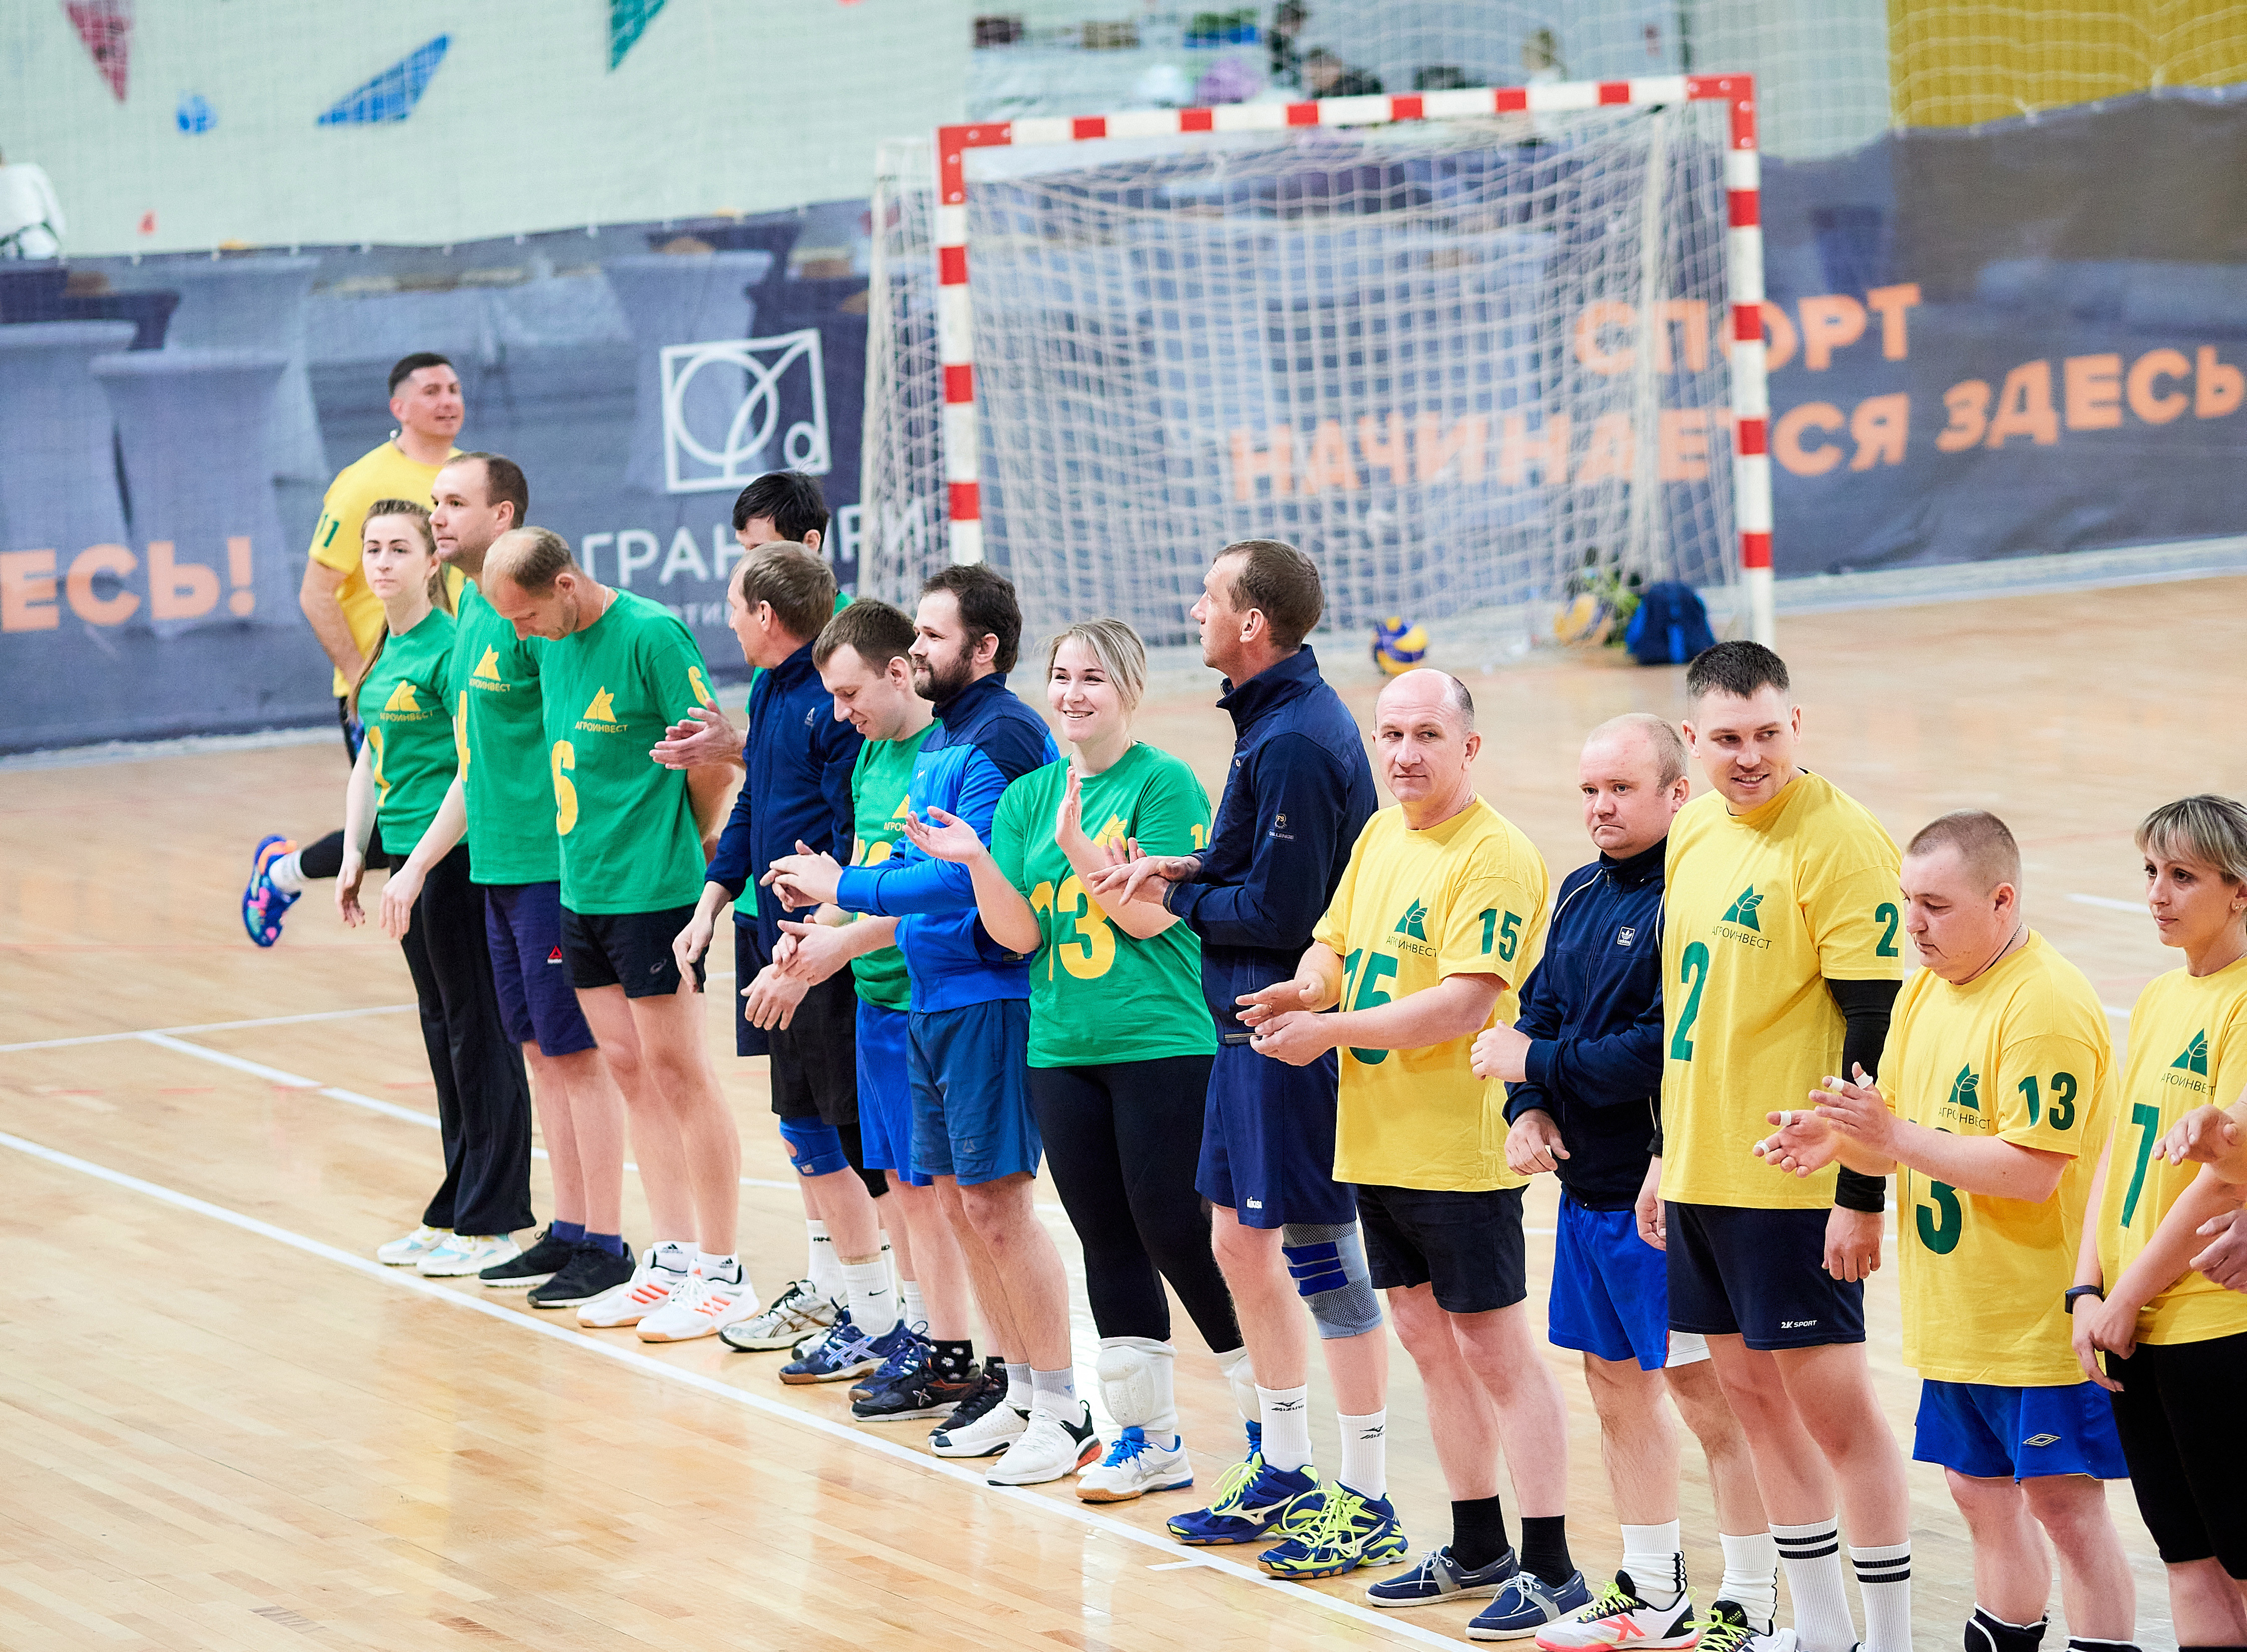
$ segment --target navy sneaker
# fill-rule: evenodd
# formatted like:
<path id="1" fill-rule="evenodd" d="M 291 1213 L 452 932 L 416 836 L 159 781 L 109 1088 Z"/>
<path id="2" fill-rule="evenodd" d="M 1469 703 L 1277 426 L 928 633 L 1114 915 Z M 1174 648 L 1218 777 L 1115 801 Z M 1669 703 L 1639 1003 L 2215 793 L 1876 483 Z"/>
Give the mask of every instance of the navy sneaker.
<path id="1" fill-rule="evenodd" d="M 1313 1468 L 1281 1471 L 1266 1464 L 1260 1452 L 1260 1428 L 1253 1423 L 1249 1427 L 1249 1456 L 1228 1469 L 1217 1485 L 1215 1497 L 1208 1507 L 1172 1517 L 1165 1522 L 1168 1533 L 1178 1541 L 1197 1546 L 1254 1543 L 1276 1535 L 1285 1538 L 1310 1530 L 1322 1506 L 1318 1477 Z"/>
<path id="2" fill-rule="evenodd" d="M 806 1354 L 782 1367 L 779 1380 L 792 1386 L 851 1380 L 876 1370 L 891 1352 L 912 1334 L 900 1323 L 879 1339 L 866 1336 L 845 1311 L 840 1313 L 833 1328 Z"/>
<path id="3" fill-rule="evenodd" d="M 906 1327 L 901 1324 L 898 1328 L 905 1335 L 896 1338 L 897 1345 L 877 1369 L 853 1384 L 848 1395 L 854 1403 L 867 1398 L 876 1391 L 917 1375 L 933 1359 L 933 1347 L 925 1335 L 925 1326 Z"/>
<path id="4" fill-rule="evenodd" d="M 1488 1598 L 1494 1595 L 1519 1570 L 1517 1554 L 1511 1548 L 1484 1567 L 1470 1569 L 1458 1565 L 1447 1545 L 1427 1555 L 1419 1564 L 1406 1573 L 1370 1586 L 1366 1592 L 1369 1603 L 1380 1608 L 1410 1608 L 1451 1599 Z"/>
<path id="5" fill-rule="evenodd" d="M 1581 1571 L 1574 1573 L 1561 1586 L 1549 1585 L 1532 1573 L 1522 1571 L 1508 1580 L 1486 1608 L 1470 1621 L 1466 1631 L 1470 1639 L 1482 1641 L 1526 1639 L 1590 1604 L 1591 1594 Z"/>

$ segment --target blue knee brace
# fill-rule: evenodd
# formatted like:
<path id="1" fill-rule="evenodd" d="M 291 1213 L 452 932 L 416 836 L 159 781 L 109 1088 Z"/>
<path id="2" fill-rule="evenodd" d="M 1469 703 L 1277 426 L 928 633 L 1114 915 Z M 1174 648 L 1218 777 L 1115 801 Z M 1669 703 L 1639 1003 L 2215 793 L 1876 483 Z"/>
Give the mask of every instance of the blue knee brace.
<path id="1" fill-rule="evenodd" d="M 781 1137 L 790 1150 L 793 1166 L 802 1177 L 817 1177 L 849 1168 L 847 1157 L 837 1127 L 813 1119 L 782 1119 L 778 1122 Z"/>
<path id="2" fill-rule="evenodd" d="M 1372 1288 L 1360 1231 L 1355 1223 L 1346 1225 L 1286 1224 L 1282 1235 L 1282 1252 L 1298 1291 L 1310 1308 L 1322 1339 L 1334 1340 L 1363 1335 L 1379 1328 L 1383 1323 L 1379 1303 Z"/>

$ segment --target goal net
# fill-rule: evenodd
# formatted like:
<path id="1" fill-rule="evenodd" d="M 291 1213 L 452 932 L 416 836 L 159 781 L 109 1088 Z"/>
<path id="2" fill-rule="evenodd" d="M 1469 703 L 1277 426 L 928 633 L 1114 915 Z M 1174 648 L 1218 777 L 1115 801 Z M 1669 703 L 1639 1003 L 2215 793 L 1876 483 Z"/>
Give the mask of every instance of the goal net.
<path id="1" fill-rule="evenodd" d="M 1128 618 L 1152 642 L 1181 642 L 1212 552 L 1239 538 L 1284 537 L 1318 562 L 1335 625 L 1558 601 L 1603 576 L 1726 584 L 1741 560 L 1743 527 L 1768 562 L 1767 500 L 1735 520 L 1734 415 L 1752 415 L 1747 470 L 1761 481 L 1761 337 L 1732 351 L 1734 300 L 1754 316 L 1761 296 L 1752 119 L 1744 104 L 1677 77 L 1665 81 L 1379 97 L 945 129 L 935 146 L 891 144 L 877 168 L 861 586 L 901 601 L 943 562 L 987 559 L 1013 577 L 1034 628 L 1096 612 Z M 1519 111 L 1433 119 L 1437 106 L 1504 109 Z"/>

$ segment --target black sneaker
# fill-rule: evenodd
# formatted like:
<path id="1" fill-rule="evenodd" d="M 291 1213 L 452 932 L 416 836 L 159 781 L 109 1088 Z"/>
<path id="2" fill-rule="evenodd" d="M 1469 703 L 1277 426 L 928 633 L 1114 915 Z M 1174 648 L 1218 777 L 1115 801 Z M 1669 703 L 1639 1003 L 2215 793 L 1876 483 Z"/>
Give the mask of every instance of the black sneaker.
<path id="1" fill-rule="evenodd" d="M 532 1289 L 528 1300 L 536 1308 L 557 1308 L 581 1305 L 630 1280 L 634 1273 L 634 1259 L 630 1246 L 626 1246 L 620 1255 L 613 1255 L 597 1244 L 586 1242 L 577 1245 L 568 1263 L 547 1282 Z"/>
<path id="2" fill-rule="evenodd" d="M 963 1368 L 939 1362 L 932 1356 L 853 1403 L 853 1418 L 864 1421 L 909 1420 L 953 1416 L 966 1403 L 981 1392 L 985 1385 L 983 1371 L 971 1363 Z"/>
<path id="3" fill-rule="evenodd" d="M 532 1246 L 511 1259 L 482 1270 L 478 1277 L 486 1287 L 503 1289 L 529 1287 L 542 1283 L 567 1266 L 576 1250 L 576 1243 L 556 1239 L 550 1225 Z"/>

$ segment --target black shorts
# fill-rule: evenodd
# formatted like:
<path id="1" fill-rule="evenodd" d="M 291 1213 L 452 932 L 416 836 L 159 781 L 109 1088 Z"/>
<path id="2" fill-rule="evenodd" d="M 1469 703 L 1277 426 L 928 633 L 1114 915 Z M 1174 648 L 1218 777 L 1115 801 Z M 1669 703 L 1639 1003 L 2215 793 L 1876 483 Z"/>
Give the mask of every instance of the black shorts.
<path id="1" fill-rule="evenodd" d="M 811 987 L 796 1007 L 787 1027 L 768 1030 L 772 1112 L 784 1119 L 817 1118 L 823 1123 L 856 1131 L 858 1116 L 856 1041 L 857 1002 L 853 974 L 847 968 Z M 853 1164 L 862 1164 L 863 1150 L 852 1153 Z"/>
<path id="2" fill-rule="evenodd" d="M 1358 1184 L 1355 1191 L 1371 1283 L 1376 1289 L 1408 1288 L 1431 1282 L 1438 1307 L 1454 1314 L 1482 1313 L 1512 1306 L 1526 1299 L 1522 1188 L 1469 1191 L 1432 1191 Z"/>
<path id="3" fill-rule="evenodd" d="M 673 948 L 673 940 L 693 918 L 696 907 L 691 905 L 666 911 L 622 914 L 582 914 L 563 907 L 561 939 L 570 985 L 580 990 L 621 985 L 628 1000 L 666 995 L 678 991 L 682 978 Z M 705 976 L 704 962 L 698 958 L 693 969 L 694 990 L 702 991 Z"/>
<path id="4" fill-rule="evenodd" d="M 1742 1208 L 1671 1202 L 1667 1205 L 1667 1277 L 1670 1328 L 1704 1335 L 1740 1335 L 1747 1348 L 1766 1351 L 1863 1341 L 1862 1283 L 1837 1280 L 1823 1266 L 1828 1211 Z"/>
<path id="5" fill-rule="evenodd" d="M 2128 1359 L 2106 1355 L 2106 1373 L 2124 1386 L 2108 1397 L 2140 1511 L 2164 1564 L 2174 1566 L 2215 1558 L 2233 1580 L 2247 1579 L 2247 1443 L 2237 1423 L 2237 1399 L 2247 1376 L 2247 1333 L 2197 1341 L 2160 1345 L 2140 1343 Z"/>

